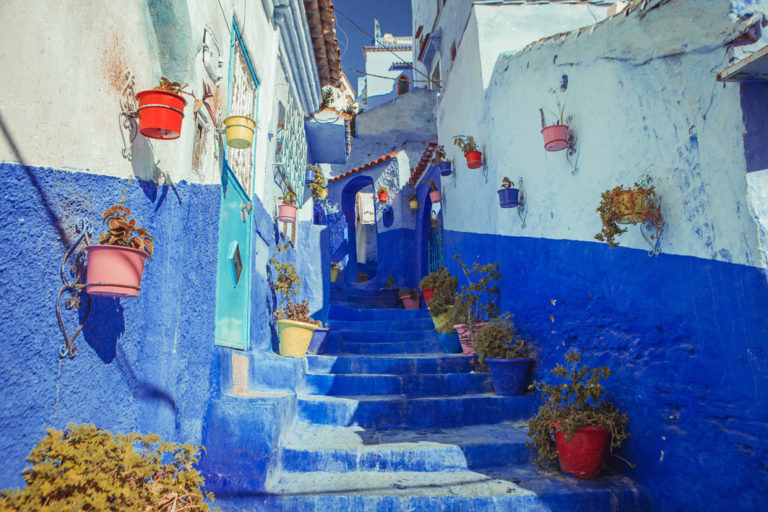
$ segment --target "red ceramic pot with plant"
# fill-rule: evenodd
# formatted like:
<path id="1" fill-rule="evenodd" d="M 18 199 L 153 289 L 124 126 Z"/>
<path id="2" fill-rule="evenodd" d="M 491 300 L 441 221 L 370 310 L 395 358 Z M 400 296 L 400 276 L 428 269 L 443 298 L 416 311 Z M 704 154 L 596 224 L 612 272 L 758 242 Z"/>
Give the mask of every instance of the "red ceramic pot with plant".
<path id="1" fill-rule="evenodd" d="M 387 202 L 388 198 L 388 193 L 384 192 L 378 194 L 379 200 L 381 202 Z"/>
<path id="2" fill-rule="evenodd" d="M 139 92 L 136 96 L 138 103 L 139 132 L 147 138 L 166 140 L 177 139 L 180 135 L 186 101 L 181 95 L 164 90 L 155 89 Z"/>
<path id="3" fill-rule="evenodd" d="M 477 169 L 482 167 L 482 153 L 479 151 L 471 151 L 465 154 L 465 158 L 469 169 Z"/>
<path id="4" fill-rule="evenodd" d="M 429 303 L 433 297 L 434 293 L 434 289 L 427 288 L 422 290 L 423 296 L 428 307 Z"/>
<path id="5" fill-rule="evenodd" d="M 561 124 L 544 127 L 541 131 L 544 139 L 546 150 L 551 152 L 565 150 L 568 146 L 568 126 Z"/>
<path id="6" fill-rule="evenodd" d="M 590 426 L 579 428 L 570 435 L 557 429 L 561 426 L 557 423 L 551 422 L 555 429 L 554 439 L 558 454 L 559 463 L 562 471 L 582 479 L 590 479 L 595 477 L 599 474 L 604 456 L 608 449 L 610 438 L 609 432 L 598 426 Z"/>

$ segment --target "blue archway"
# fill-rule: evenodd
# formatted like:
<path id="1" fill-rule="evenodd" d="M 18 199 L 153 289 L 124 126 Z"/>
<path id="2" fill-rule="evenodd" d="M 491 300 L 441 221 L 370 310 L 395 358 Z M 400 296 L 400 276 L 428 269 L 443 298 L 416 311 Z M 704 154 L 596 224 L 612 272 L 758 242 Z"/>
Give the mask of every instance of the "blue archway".
<path id="1" fill-rule="evenodd" d="M 342 213 L 343 213 L 346 225 L 347 253 L 348 260 L 345 267 L 344 278 L 344 282 L 357 282 L 358 271 L 363 269 L 357 264 L 357 250 L 355 226 L 355 202 L 356 194 L 366 187 L 370 186 L 373 193 L 374 189 L 374 182 L 372 177 L 363 175 L 353 178 L 344 187 L 341 194 Z M 368 275 L 370 280 L 376 276 L 376 265 L 365 265 L 364 269 Z M 374 225 L 376 231 L 375 236 L 378 237 L 378 226 Z M 376 206 L 376 199 L 374 194 L 374 203 Z"/>

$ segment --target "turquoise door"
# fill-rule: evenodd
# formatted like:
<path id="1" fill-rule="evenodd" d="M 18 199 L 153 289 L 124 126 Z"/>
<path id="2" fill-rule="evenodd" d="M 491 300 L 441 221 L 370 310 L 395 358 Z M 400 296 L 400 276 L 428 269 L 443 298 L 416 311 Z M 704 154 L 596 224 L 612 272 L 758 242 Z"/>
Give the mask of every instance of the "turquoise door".
<path id="1" fill-rule="evenodd" d="M 252 147 L 244 149 L 232 149 L 224 144 L 222 172 L 222 193 L 219 223 L 219 237 L 217 275 L 215 344 L 242 350 L 249 349 L 250 297 L 252 270 L 252 234 L 251 195 L 253 191 L 253 182 L 255 155 L 254 149 L 255 141 Z M 258 90 L 258 81 L 249 60 L 237 27 L 234 23 L 231 47 L 227 115 L 245 115 L 256 121 Z"/>

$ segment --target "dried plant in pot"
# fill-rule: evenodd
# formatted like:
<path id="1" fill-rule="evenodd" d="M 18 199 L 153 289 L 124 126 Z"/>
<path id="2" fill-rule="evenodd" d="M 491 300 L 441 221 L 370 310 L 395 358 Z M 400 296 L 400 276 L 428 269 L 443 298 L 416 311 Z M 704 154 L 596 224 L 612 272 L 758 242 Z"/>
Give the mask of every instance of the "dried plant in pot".
<path id="1" fill-rule="evenodd" d="M 317 200 L 322 200 L 326 198 L 328 193 L 324 176 L 321 169 L 313 165 L 309 165 L 307 170 L 312 172 L 312 180 L 308 184 L 312 194 L 312 197 Z"/>
<path id="2" fill-rule="evenodd" d="M 321 322 L 313 320 L 310 316 L 309 306 L 306 300 L 296 304 L 292 301 L 301 287 L 302 282 L 292 262 L 279 260 L 274 254 L 270 260 L 271 267 L 275 270 L 277 277 L 273 282 L 272 286 L 276 294 L 280 296 L 280 306 L 274 313 L 278 325 L 279 343 L 279 353 L 283 356 L 304 357 L 310 344 L 313 331 L 318 327 L 322 326 Z M 285 250 L 284 246 L 278 244 L 277 249 L 279 255 Z"/>
<path id="3" fill-rule="evenodd" d="M 454 302 L 454 298 L 458 285 L 458 279 L 450 274 L 446 268 L 442 268 L 432 272 L 420 281 L 419 287 L 422 291 L 431 316 L 436 329 L 440 330 L 445 326 L 450 324 L 450 318 Z"/>
<path id="4" fill-rule="evenodd" d="M 398 290 L 398 294 L 399 298 L 403 305 L 404 309 L 419 309 L 420 303 L 420 295 L 419 290 L 405 287 Z"/>
<path id="5" fill-rule="evenodd" d="M 298 209 L 296 205 L 297 197 L 295 193 L 290 188 L 278 199 L 282 202 L 278 207 L 278 220 L 285 223 L 291 223 L 295 222 L 296 214 Z"/>
<path id="6" fill-rule="evenodd" d="M 619 447 L 629 436 L 627 429 L 628 418 L 626 414 L 621 414 L 612 403 L 604 400 L 605 389 L 602 383 L 612 373 L 608 367 L 589 368 L 585 365 L 579 365 L 582 357 L 577 353 L 567 353 L 566 366 L 558 365 L 550 372 L 559 379 L 559 383 L 551 384 L 536 381 L 530 387 L 543 392 L 545 401 L 536 414 L 528 423 L 530 442 L 537 450 L 539 466 L 554 465 L 558 460 L 562 471 L 583 479 L 595 477 L 600 472 L 603 459 L 610 446 L 611 452 Z"/>
<path id="7" fill-rule="evenodd" d="M 446 154 L 444 145 L 437 145 L 434 150 L 432 161 L 433 165 L 437 166 L 439 172 L 441 176 L 451 176 L 451 162 L 446 159 Z"/>
<path id="8" fill-rule="evenodd" d="M 565 105 L 558 102 L 559 117 L 557 123 L 550 125 L 546 125 L 544 114 L 540 107 L 541 122 L 542 128 L 541 132 L 544 139 L 546 151 L 554 152 L 563 150 L 569 147 L 568 136 L 569 125 L 571 121 L 571 117 L 564 119 Z"/>
<path id="9" fill-rule="evenodd" d="M 602 193 L 600 206 L 595 210 L 600 214 L 602 225 L 601 232 L 594 236 L 596 240 L 608 243 L 612 249 L 620 245 L 615 241 L 616 237 L 628 230 L 618 225 L 639 224 L 647 224 L 653 227 L 654 231 L 651 235 L 651 239 L 658 240 L 665 225 L 661 215 L 659 204 L 655 196 L 655 190 L 653 185 L 645 186 L 635 183 L 633 187 L 618 186 Z"/>
<path id="10" fill-rule="evenodd" d="M 136 220 L 130 218 L 131 210 L 120 203 L 105 209 L 102 215 L 103 222 L 107 225 L 107 230 L 99 238 L 99 245 L 90 245 L 86 247 L 88 258 L 85 289 L 89 294 L 110 297 L 136 297 L 140 289 L 146 259 L 153 255 L 155 237 L 144 228 L 136 225 Z"/>
<path id="11" fill-rule="evenodd" d="M 459 135 L 453 137 L 454 146 L 455 145 L 460 148 L 464 155 L 469 169 L 477 169 L 482 167 L 482 154 L 478 149 L 477 144 L 472 136 Z"/>
<path id="12" fill-rule="evenodd" d="M 499 292 L 498 283 L 501 279 L 498 263 L 481 264 L 477 261 L 470 268 L 457 253 L 454 257 L 457 261 L 465 279 L 466 283 L 455 296 L 454 305 L 452 312 L 454 327 L 459 335 L 464 354 L 470 356 L 475 355 L 474 342 L 481 327 L 500 313 L 495 303 L 498 298 Z"/>
<path id="13" fill-rule="evenodd" d="M 527 389 L 530 375 L 530 366 L 534 359 L 529 356 L 532 352 L 530 348 L 518 334 L 509 312 L 494 319 L 480 329 L 474 344 L 477 360 L 473 360 L 473 366 L 480 371 L 490 371 L 495 393 L 502 396 L 514 396 L 521 395 Z"/>

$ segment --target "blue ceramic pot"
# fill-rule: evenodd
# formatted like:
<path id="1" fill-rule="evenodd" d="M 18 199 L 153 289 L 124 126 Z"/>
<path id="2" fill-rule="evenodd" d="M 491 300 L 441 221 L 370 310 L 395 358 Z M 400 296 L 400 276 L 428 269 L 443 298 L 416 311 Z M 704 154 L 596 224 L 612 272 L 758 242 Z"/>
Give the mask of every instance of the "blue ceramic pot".
<path id="1" fill-rule="evenodd" d="M 450 176 L 451 174 L 451 162 L 447 161 L 437 164 L 437 166 L 441 175 L 442 176 Z"/>
<path id="2" fill-rule="evenodd" d="M 519 203 L 519 189 L 515 188 L 510 188 L 508 189 L 504 188 L 498 190 L 499 201 L 501 208 L 510 208 L 517 207 Z"/>
<path id="3" fill-rule="evenodd" d="M 325 348 L 325 347 L 330 329 L 326 328 L 317 328 L 313 333 L 309 345 L 308 352 L 315 354 L 322 354 Z"/>
<path id="4" fill-rule="evenodd" d="M 438 342 L 441 348 L 444 352 L 449 354 L 458 353 L 462 352 L 462 350 L 458 335 L 454 330 L 452 332 L 444 334 L 440 334 L 438 337 Z"/>
<path id="5" fill-rule="evenodd" d="M 509 359 L 492 359 L 486 358 L 485 361 L 488 364 L 494 389 L 497 395 L 504 396 L 517 396 L 524 393 L 529 383 L 529 372 L 533 358 Z"/>

